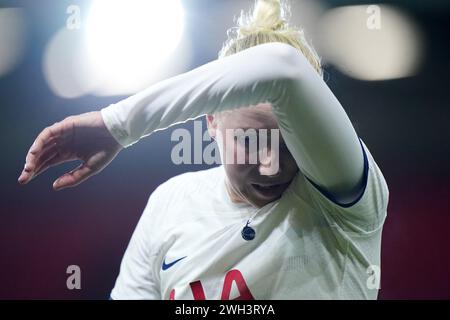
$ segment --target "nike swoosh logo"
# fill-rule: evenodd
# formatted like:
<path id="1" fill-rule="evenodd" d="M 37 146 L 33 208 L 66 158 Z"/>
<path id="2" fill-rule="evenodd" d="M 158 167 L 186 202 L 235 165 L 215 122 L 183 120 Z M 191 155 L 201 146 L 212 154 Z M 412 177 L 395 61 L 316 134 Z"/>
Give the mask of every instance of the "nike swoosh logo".
<path id="1" fill-rule="evenodd" d="M 170 263 L 166 264 L 165 259 L 164 260 L 162 266 L 162 270 L 166 270 L 173 266 L 174 265 L 178 262 L 182 260 L 188 256 L 186 256 L 181 258 L 180 258 Z"/>

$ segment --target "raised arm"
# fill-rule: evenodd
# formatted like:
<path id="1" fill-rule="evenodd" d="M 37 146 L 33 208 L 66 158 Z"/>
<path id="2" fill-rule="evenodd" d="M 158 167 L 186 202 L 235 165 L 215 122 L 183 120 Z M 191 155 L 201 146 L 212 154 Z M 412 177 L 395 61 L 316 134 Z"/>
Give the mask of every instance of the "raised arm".
<path id="1" fill-rule="evenodd" d="M 196 118 L 202 115 L 253 105 L 267 101 L 276 101 L 282 97 L 288 81 L 293 74 L 293 68 L 290 64 L 289 60 L 292 54 L 291 47 L 281 43 L 268 43 L 248 49 L 237 54 L 219 60 L 215 60 L 190 71 L 160 82 L 128 98 L 101 110 L 104 121 L 116 139 L 125 147 L 135 143 L 141 138 L 157 130 L 166 128 L 173 124 Z"/>
<path id="2" fill-rule="evenodd" d="M 280 43 L 266 43 L 240 52 L 222 59 L 213 61 L 191 71 L 158 83 L 139 93 L 102 110 L 103 119 L 113 136 L 124 146 L 129 146 L 142 137 L 170 125 L 203 115 L 267 102 L 271 103 L 284 139 L 302 172 L 312 181 L 342 202 L 348 202 L 356 198 L 362 189 L 362 183 L 364 163 L 363 152 L 356 133 L 342 106 L 322 79 L 298 50 L 286 44 Z"/>
<path id="3" fill-rule="evenodd" d="M 327 86 L 300 52 L 287 44 L 279 43 L 268 43 L 250 48 L 219 60 L 215 60 L 190 71 L 157 83 L 137 94 L 101 110 L 102 119 L 108 130 L 123 147 L 129 146 L 154 131 L 166 128 L 173 124 L 196 118 L 202 115 L 268 102 L 272 104 L 274 112 L 277 117 L 283 138 L 302 172 L 319 186 L 331 192 L 340 199 L 351 197 L 360 189 L 364 161 L 358 138 L 343 108 Z M 76 128 L 79 115 L 65 120 L 48 128 L 39 136 L 35 145 L 28 155 L 26 169 L 19 180 L 24 183 L 50 166 L 62 162 L 53 160 L 46 164 L 39 163 L 40 153 L 45 151 L 57 132 L 67 141 L 71 141 L 70 130 L 61 128 Z M 61 186 L 72 186 L 82 182 L 77 178 L 80 172 L 75 170 L 57 184 Z M 83 171 L 82 180 L 86 179 L 93 172 L 82 166 Z M 82 140 L 76 146 L 70 146 L 73 155 L 77 155 L 77 148 L 84 145 Z M 95 172 L 101 170 L 106 164 L 96 163 Z M 86 132 L 86 145 L 91 140 L 85 128 L 78 131 Z M 113 155 L 118 152 L 116 147 L 112 145 Z M 110 161 L 112 156 L 104 158 Z"/>

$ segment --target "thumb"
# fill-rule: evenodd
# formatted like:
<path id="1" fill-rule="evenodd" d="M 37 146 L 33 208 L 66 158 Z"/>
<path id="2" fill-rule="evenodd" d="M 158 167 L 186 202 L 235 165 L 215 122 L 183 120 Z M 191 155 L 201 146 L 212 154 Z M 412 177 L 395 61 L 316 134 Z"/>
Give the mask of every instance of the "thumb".
<path id="1" fill-rule="evenodd" d="M 95 171 L 84 163 L 76 168 L 69 172 L 63 175 L 53 182 L 53 189 L 56 191 L 62 190 L 62 189 L 76 186 L 81 183 L 87 179 L 95 173 Z"/>

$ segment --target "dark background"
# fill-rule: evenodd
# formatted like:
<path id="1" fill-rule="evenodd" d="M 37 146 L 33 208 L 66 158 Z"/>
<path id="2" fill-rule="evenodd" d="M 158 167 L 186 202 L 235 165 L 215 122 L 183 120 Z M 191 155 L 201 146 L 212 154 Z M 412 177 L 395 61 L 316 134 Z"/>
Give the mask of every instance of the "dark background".
<path id="1" fill-rule="evenodd" d="M 25 187 L 19 186 L 16 181 L 23 166 L 26 153 L 37 134 L 45 127 L 69 115 L 99 109 L 124 97 L 101 98 L 88 95 L 77 99 L 62 99 L 52 93 L 45 82 L 41 64 L 44 48 L 52 34 L 66 22 L 65 10 L 69 4 L 85 4 L 89 1 L 0 1 L 0 7 L 19 6 L 26 10 L 28 37 L 26 54 L 21 64 L 12 72 L 0 78 L 0 139 L 1 149 L 0 192 L 0 298 L 7 299 L 74 299 L 107 299 L 116 279 L 123 253 L 149 195 L 160 184 L 169 178 L 182 172 L 204 169 L 204 166 L 174 166 L 170 160 L 170 130 L 158 132 L 123 152 L 100 174 L 76 188 L 58 192 L 51 190 L 52 181 L 76 164 L 71 164 L 53 168 Z M 388 214 L 383 233 L 381 299 L 450 299 L 450 163 L 449 159 L 450 81 L 450 47 L 448 35 L 450 6 L 444 1 L 405 1 L 393 1 L 411 15 L 425 34 L 425 59 L 416 76 L 388 81 L 360 81 L 347 77 L 331 66 L 326 66 L 328 84 L 346 109 L 358 133 L 372 152 L 388 183 L 390 194 Z M 191 16 L 220 15 L 216 1 L 183 1 L 188 5 Z M 191 31 L 195 55 L 192 69 L 216 58 L 215 53 L 201 51 L 205 38 Z M 82 272 L 82 290 L 66 289 L 66 267 L 72 264 L 80 265 Z M 370 2 L 336 0 L 327 2 L 333 6 Z M 194 24 L 187 27 L 195 30 Z"/>

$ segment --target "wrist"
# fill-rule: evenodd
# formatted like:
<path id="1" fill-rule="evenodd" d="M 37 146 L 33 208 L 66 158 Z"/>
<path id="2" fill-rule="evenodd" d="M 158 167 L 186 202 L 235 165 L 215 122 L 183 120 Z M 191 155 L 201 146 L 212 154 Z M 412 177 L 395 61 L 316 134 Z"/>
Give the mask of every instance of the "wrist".
<path id="1" fill-rule="evenodd" d="M 121 128 L 120 123 L 115 117 L 114 113 L 110 112 L 108 107 L 102 109 L 98 111 L 100 119 L 102 125 L 108 133 L 122 148 L 126 148 L 128 146 L 132 144 L 128 134 L 125 130 Z"/>

